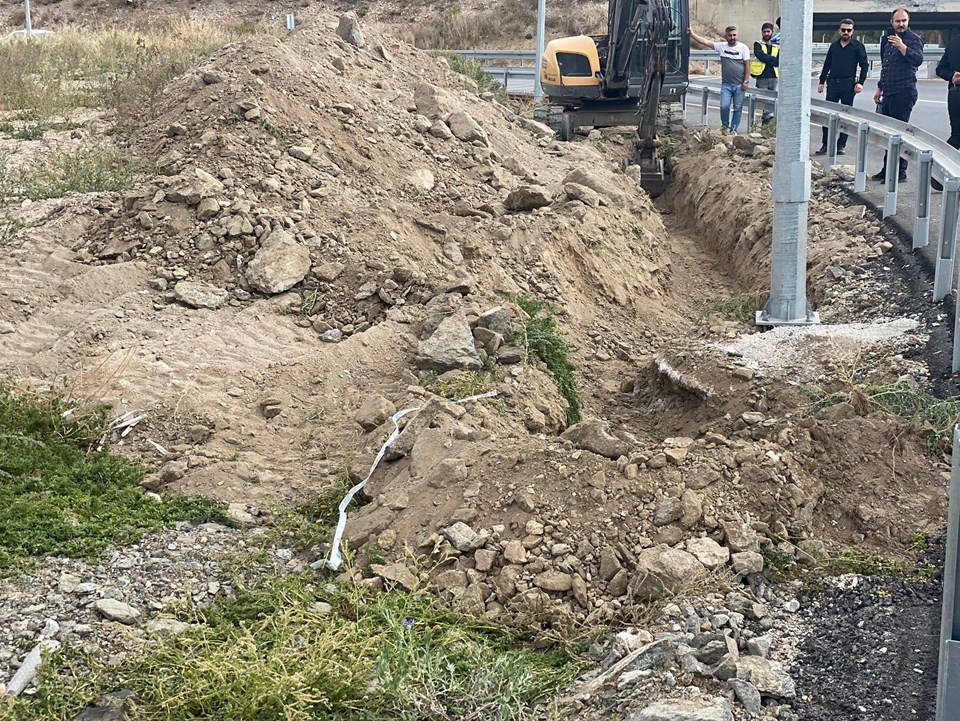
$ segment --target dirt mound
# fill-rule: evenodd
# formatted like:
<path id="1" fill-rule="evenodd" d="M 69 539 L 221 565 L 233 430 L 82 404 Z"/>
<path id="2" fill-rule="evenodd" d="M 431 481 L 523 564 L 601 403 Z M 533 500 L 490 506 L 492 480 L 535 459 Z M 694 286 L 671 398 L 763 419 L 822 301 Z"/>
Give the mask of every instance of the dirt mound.
<path id="1" fill-rule="evenodd" d="M 809 559 L 818 539 L 880 547 L 936 525 L 943 503 L 942 466 L 921 451 L 919 436 L 904 422 L 842 406 L 806 415 L 795 369 L 728 348 L 748 327 L 724 320 L 686 332 L 706 289 L 731 293 L 760 283 L 769 262 L 768 159 L 748 160 L 720 140 L 712 151 L 678 159 L 673 211 L 701 240 L 668 229 L 646 194 L 588 140 L 558 144 L 543 127 L 502 107 L 440 61 L 385 36 L 327 16 L 281 40 L 268 36 L 228 47 L 166 90 L 164 111 L 137 134 L 136 148 L 159 172 L 130 193 L 31 205 L 25 211 L 51 220 L 22 232 L 1 264 L 0 356 L 4 370 L 45 383 L 69 375 L 75 392 L 145 418 L 120 444 L 156 460 L 160 470 L 148 481 L 233 502 L 235 517 L 252 523 L 262 507 L 312 498 L 344 479 L 362 478 L 391 431 L 394 412 L 416 407 L 367 488 L 373 500 L 351 516 L 346 534 L 380 577 L 370 583 L 431 584 L 473 614 L 610 620 L 628 613 L 635 602 L 698 583 L 710 573 L 757 577 L 770 553 Z M 586 418 L 578 424 L 544 357 L 533 364 L 531 330 L 519 295 L 549 301 L 574 349 Z M 813 249 L 815 273 L 858 258 L 857 244 L 825 227 Z M 795 338 L 806 350 L 804 383 L 835 376 L 839 359 L 834 345 Z M 895 334 L 868 345 L 879 359 L 903 351 L 913 336 Z M 448 401 L 489 389 L 498 397 L 459 403 Z M 856 210 L 831 208 L 849 227 Z M 743 211 L 744 186 L 755 188 L 753 205 Z M 716 270 L 717 256 L 739 283 Z"/>

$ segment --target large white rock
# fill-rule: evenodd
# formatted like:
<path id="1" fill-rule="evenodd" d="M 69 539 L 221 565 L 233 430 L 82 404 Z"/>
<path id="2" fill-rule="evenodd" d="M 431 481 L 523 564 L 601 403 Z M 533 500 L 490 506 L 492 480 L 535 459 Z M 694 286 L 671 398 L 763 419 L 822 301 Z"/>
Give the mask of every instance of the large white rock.
<path id="1" fill-rule="evenodd" d="M 309 271 L 311 264 L 309 250 L 297 242 L 295 238 L 281 228 L 272 232 L 259 249 L 245 271 L 245 277 L 250 286 L 263 293 L 274 294 L 286 291 L 304 279 Z"/>
<path id="2" fill-rule="evenodd" d="M 655 599 L 665 594 L 679 592 L 685 584 L 699 580 L 706 574 L 704 566 L 691 554 L 681 550 L 665 546 L 656 546 L 642 551 L 638 557 L 636 570 L 629 587 L 637 600 Z"/>
<path id="3" fill-rule="evenodd" d="M 708 569 L 712 569 L 720 567 L 726 564 L 730 558 L 730 553 L 729 549 L 710 538 L 703 538 L 689 539 L 686 543 L 686 550 Z"/>

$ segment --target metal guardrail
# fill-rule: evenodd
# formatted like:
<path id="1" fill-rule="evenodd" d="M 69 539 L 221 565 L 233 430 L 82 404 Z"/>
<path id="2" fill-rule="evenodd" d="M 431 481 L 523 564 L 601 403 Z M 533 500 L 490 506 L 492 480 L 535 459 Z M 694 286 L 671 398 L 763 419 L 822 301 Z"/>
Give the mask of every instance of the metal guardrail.
<path id="1" fill-rule="evenodd" d="M 958 224 L 960 220 L 960 153 L 941 139 L 922 129 L 907 123 L 871 112 L 813 98 L 811 102 L 811 122 L 828 129 L 828 151 L 824 161 L 827 169 L 836 164 L 837 138 L 841 132 L 857 138 L 856 149 L 854 192 L 864 192 L 866 185 L 866 166 L 868 143 L 873 139 L 887 145 L 888 156 L 883 213 L 884 218 L 896 215 L 899 191 L 899 158 L 911 159 L 918 164 L 916 207 L 912 237 L 914 249 L 926 247 L 929 241 L 931 178 L 939 179 L 943 186 L 942 215 L 934 280 L 933 301 L 940 301 L 953 290 Z M 776 92 L 750 88 L 745 97 L 748 127 L 752 127 L 758 106 L 776 109 Z M 720 87 L 690 84 L 687 98 L 698 93 L 701 97 L 701 124 L 706 126 L 709 112 L 708 102 L 711 95 L 720 96 Z M 958 292 L 953 345 L 952 368 L 954 373 L 960 372 L 960 294 Z"/>
<path id="2" fill-rule="evenodd" d="M 489 50 L 455 50 L 457 54 L 482 64 L 493 62 L 510 62 L 535 64 L 536 56 L 535 51 Z M 690 60 L 697 62 L 719 62 L 716 51 L 690 49 Z M 924 54 L 924 62 L 937 62 L 942 56 L 945 49 L 937 47 L 925 47 Z M 828 46 L 814 48 L 812 55 L 813 61 L 820 62 L 825 60 Z M 880 60 L 879 46 L 872 45 L 867 47 L 868 60 L 875 62 Z"/>

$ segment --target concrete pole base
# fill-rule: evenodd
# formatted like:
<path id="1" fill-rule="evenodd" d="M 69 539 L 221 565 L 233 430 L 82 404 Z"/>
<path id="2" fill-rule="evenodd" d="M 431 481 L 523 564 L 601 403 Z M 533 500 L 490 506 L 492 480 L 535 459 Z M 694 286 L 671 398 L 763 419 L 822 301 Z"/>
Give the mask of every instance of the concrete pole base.
<path id="1" fill-rule="evenodd" d="M 794 326 L 820 325 L 820 321 L 819 314 L 808 307 L 805 318 L 793 320 L 780 320 L 769 317 L 766 310 L 756 312 L 755 321 L 755 325 L 759 327 Z"/>

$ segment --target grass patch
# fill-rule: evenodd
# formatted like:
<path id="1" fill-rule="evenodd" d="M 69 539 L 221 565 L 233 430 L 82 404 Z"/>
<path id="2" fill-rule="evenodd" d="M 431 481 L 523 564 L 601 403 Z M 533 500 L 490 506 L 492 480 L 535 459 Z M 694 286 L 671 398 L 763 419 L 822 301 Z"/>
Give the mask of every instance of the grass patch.
<path id="1" fill-rule="evenodd" d="M 760 292 L 749 292 L 730 297 L 716 297 L 708 299 L 701 307 L 697 322 L 704 323 L 711 315 L 718 315 L 725 319 L 735 320 L 752 325 L 755 321 L 756 310 L 760 310 Z"/>
<path id="2" fill-rule="evenodd" d="M 925 446 L 930 453 L 950 453 L 952 448 L 953 428 L 960 420 L 960 397 L 941 399 L 902 383 L 876 385 L 853 385 L 847 390 L 830 393 L 820 392 L 808 392 L 811 403 L 807 410 L 807 414 L 814 414 L 827 407 L 844 402 L 850 402 L 858 412 L 863 415 L 878 410 L 915 421 L 925 435 Z"/>
<path id="3" fill-rule="evenodd" d="M 243 592 L 235 599 L 187 618 L 198 625 L 119 669 L 95 665 L 86 673 L 42 673 L 40 691 L 32 702 L 3 700 L 20 721 L 73 719 L 82 708 L 103 693 L 121 688 L 132 690 L 138 697 L 130 716 L 141 721 L 244 719 L 375 721 L 381 719 L 443 719 L 525 721 L 544 717 L 544 707 L 585 665 L 564 649 L 537 651 L 524 646 L 518 633 L 508 628 L 493 628 L 446 610 L 430 597 L 392 592 L 371 593 L 353 585 L 324 584 L 321 589 L 303 577 L 286 577 Z"/>
<path id="4" fill-rule="evenodd" d="M 103 409 L 84 414 L 77 412 L 75 420 L 66 420 L 62 414 L 72 408 L 62 396 L 43 397 L 0 384 L 0 574 L 11 573 L 29 559 L 41 556 L 95 557 L 112 544 L 131 544 L 146 533 L 159 530 L 181 520 L 204 521 L 223 518 L 221 507 L 203 498 L 169 497 L 159 504 L 146 497 L 138 485 L 146 468 L 104 451 L 93 451 L 105 431 L 106 417 Z"/>
<path id="5" fill-rule="evenodd" d="M 445 59 L 451 70 L 472 80 L 476 83 L 479 93 L 490 92 L 494 94 L 498 102 L 505 104 L 509 101 L 506 92 L 502 84 L 496 81 L 483 70 L 483 66 L 479 63 L 465 58 L 455 52 L 444 50 L 433 50 L 429 54 L 434 57 L 441 57 Z"/>
<path id="6" fill-rule="evenodd" d="M 579 390 L 575 374 L 577 367 L 571 362 L 569 356 L 578 349 L 567 342 L 563 336 L 556 322 L 553 309 L 545 302 L 526 295 L 519 295 L 512 299 L 526 315 L 522 329 L 515 334 L 512 343 L 526 348 L 528 362 L 533 363 L 543 361 L 554 377 L 560 394 L 567 402 L 567 421 L 572 425 L 582 421 L 583 402 Z"/>
<path id="7" fill-rule="evenodd" d="M 144 168 L 143 163 L 136 157 L 103 141 L 89 144 L 70 152 L 54 147 L 47 148 L 32 165 L 9 171 L 6 159 L 0 158 L 0 201 L 28 198 L 34 200 L 63 197 L 71 193 L 116 192 L 131 189 Z"/>
<path id="8" fill-rule="evenodd" d="M 116 28 L 104 30 L 68 29 L 40 39 L 0 42 L 0 105 L 1 110 L 30 111 L 39 120 L 66 116 L 75 109 L 97 107 L 114 110 L 121 124 L 137 124 L 159 111 L 161 93 L 168 83 L 228 43 L 243 39 L 262 29 L 180 19 L 158 23 L 144 29 Z"/>

